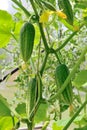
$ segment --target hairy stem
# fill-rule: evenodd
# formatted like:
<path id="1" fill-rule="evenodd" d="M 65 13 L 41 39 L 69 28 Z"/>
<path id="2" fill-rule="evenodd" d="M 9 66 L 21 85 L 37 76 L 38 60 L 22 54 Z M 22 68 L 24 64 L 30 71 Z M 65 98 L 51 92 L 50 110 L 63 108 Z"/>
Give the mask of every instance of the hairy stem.
<path id="1" fill-rule="evenodd" d="M 44 59 L 40 72 L 41 77 L 43 74 L 43 72 L 45 68 L 48 56 L 48 53 L 46 53 Z"/>
<path id="2" fill-rule="evenodd" d="M 66 44 L 70 41 L 72 37 L 74 37 L 83 26 L 84 24 L 81 25 L 79 30 L 72 33 L 64 42 L 60 47 L 55 50 L 58 51 L 62 49 L 62 47 L 63 49 L 65 45 L 66 47 Z"/>
<path id="3" fill-rule="evenodd" d="M 87 103 L 87 100 L 86 100 L 77 111 L 72 117 L 63 129 L 63 130 L 67 130 L 67 129 L 73 121 L 79 114 L 83 108 L 84 108 Z"/>

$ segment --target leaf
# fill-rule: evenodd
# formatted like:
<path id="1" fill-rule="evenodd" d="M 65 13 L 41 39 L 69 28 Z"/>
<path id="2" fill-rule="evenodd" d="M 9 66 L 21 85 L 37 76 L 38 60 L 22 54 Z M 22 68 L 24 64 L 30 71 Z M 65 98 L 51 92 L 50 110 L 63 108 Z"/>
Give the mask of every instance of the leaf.
<path id="1" fill-rule="evenodd" d="M 52 129 L 53 130 L 63 130 L 63 127 L 66 125 L 70 118 L 66 118 L 68 119 L 63 119 L 53 122 Z"/>
<path id="2" fill-rule="evenodd" d="M 19 36 L 20 33 L 20 30 L 23 24 L 23 21 L 19 21 L 15 23 L 15 27 L 13 31 L 16 38 L 19 39 L 20 34 Z"/>
<path id="3" fill-rule="evenodd" d="M 69 29 L 73 31 L 73 26 L 68 23 L 65 19 L 59 18 L 60 21 Z"/>
<path id="4" fill-rule="evenodd" d="M 76 128 L 73 130 L 87 130 L 87 126 L 85 126 L 80 128 Z"/>
<path id="5" fill-rule="evenodd" d="M 82 114 L 78 116 L 77 116 L 75 120 L 74 121 L 75 124 L 78 125 L 80 124 L 82 126 L 87 125 L 87 115 L 86 114 Z"/>
<path id="6" fill-rule="evenodd" d="M 57 126 L 57 125 L 54 121 L 52 128 L 52 130 L 62 130 L 63 128 L 63 126 Z"/>
<path id="7" fill-rule="evenodd" d="M 83 70 L 79 72 L 76 76 L 73 82 L 73 85 L 78 88 L 82 87 L 86 87 L 87 85 L 87 70 Z"/>
<path id="8" fill-rule="evenodd" d="M 4 47 L 5 46 L 9 43 L 11 36 L 11 32 L 13 28 L 14 24 L 13 19 L 12 21 L 12 17 L 7 11 L 1 10 L 0 11 L 0 48 Z"/>
<path id="9" fill-rule="evenodd" d="M 80 123 L 84 116 L 83 114 L 78 116 L 77 116 L 75 120 L 74 119 L 74 123 L 79 124 L 79 121 Z"/>
<path id="10" fill-rule="evenodd" d="M 40 108 L 38 109 L 34 119 L 35 121 L 35 123 L 39 123 L 40 122 L 48 120 L 47 119 L 47 114 L 48 104 L 42 104 L 38 107 Z"/>
<path id="11" fill-rule="evenodd" d="M 0 114 L 1 118 L 3 116 L 11 116 L 11 112 L 10 107 L 6 99 L 1 95 L 0 96 Z"/>
<path id="12" fill-rule="evenodd" d="M 4 117 L 0 119 L 0 130 L 11 130 L 12 126 L 13 128 L 12 118 L 10 117 Z"/>
<path id="13" fill-rule="evenodd" d="M 87 7 L 87 1 L 85 0 L 84 1 L 80 1 L 76 2 L 75 7 L 74 5 L 75 8 L 86 9 Z"/>
<path id="14" fill-rule="evenodd" d="M 56 11 L 55 7 L 53 6 L 54 5 L 49 2 L 45 1 L 41 1 L 46 8 L 53 11 Z"/>
<path id="15" fill-rule="evenodd" d="M 15 110 L 17 111 L 17 113 L 21 114 L 25 114 L 26 112 L 26 104 L 24 103 L 20 103 L 22 104 L 18 104 Z"/>
<path id="16" fill-rule="evenodd" d="M 40 39 L 40 32 L 38 26 L 36 24 L 34 25 L 36 34 L 35 35 L 34 44 L 38 45 L 37 44 L 39 43 Z"/>

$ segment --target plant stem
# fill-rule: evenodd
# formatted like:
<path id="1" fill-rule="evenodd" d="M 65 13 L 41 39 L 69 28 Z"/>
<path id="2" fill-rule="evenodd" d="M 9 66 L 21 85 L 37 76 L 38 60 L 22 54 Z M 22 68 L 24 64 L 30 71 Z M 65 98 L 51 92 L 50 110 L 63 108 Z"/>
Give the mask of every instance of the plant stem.
<path id="1" fill-rule="evenodd" d="M 33 120 L 32 122 L 27 121 L 26 124 L 27 122 L 27 126 L 28 130 L 32 130 L 32 124 Z"/>
<path id="2" fill-rule="evenodd" d="M 29 17 L 31 15 L 28 11 L 21 3 L 16 0 L 10 0 L 13 2 L 19 7 L 23 10 L 27 17 L 28 16 Z"/>
<path id="3" fill-rule="evenodd" d="M 42 25 L 42 24 L 41 22 L 40 24 L 38 20 L 38 25 L 39 27 L 42 38 L 46 52 L 50 51 L 49 50 L 49 49 L 45 35 Z M 38 19 L 39 20 L 39 16 L 34 3 L 33 0 L 30 0 L 30 2 L 34 11 L 36 16 Z"/>
<path id="4" fill-rule="evenodd" d="M 18 41 L 14 34 L 12 32 L 11 34 L 12 36 L 17 43 L 18 43 Z"/>
<path id="5" fill-rule="evenodd" d="M 58 56 L 56 51 L 54 49 L 54 53 L 59 63 L 60 65 L 61 63 L 59 56 Z"/>
<path id="6" fill-rule="evenodd" d="M 63 129 L 63 130 L 67 130 L 67 129 L 73 121 L 78 115 L 85 106 L 87 104 L 87 100 L 86 100 L 77 111 L 72 117 Z"/>
<path id="7" fill-rule="evenodd" d="M 6 51 L 11 54 L 13 53 L 13 52 L 4 47 L 2 49 Z"/>
<path id="8" fill-rule="evenodd" d="M 49 121 L 46 121 L 43 126 L 41 130 L 46 130 L 48 125 L 49 125 Z"/>
<path id="9" fill-rule="evenodd" d="M 76 64 L 67 78 L 61 88 L 62 89 L 59 89 L 58 93 L 50 98 L 48 101 L 50 101 L 57 98 L 59 96 L 61 96 L 59 95 L 63 92 L 67 85 L 70 81 L 73 75 L 74 75 L 76 71 L 83 59 L 85 54 L 87 53 L 87 46 L 86 46 L 83 51 L 79 59 Z"/>
<path id="10" fill-rule="evenodd" d="M 43 72 L 45 68 L 48 56 L 48 53 L 46 53 L 44 59 L 40 72 L 41 77 L 43 74 Z"/>
<path id="11" fill-rule="evenodd" d="M 15 125 L 15 121 L 14 116 L 10 116 L 12 117 L 12 122 L 14 128 Z"/>
<path id="12" fill-rule="evenodd" d="M 62 49 L 70 40 L 72 37 L 76 35 L 77 31 L 76 31 L 72 33 L 64 42 L 60 47 L 55 50 L 58 51 Z"/>
<path id="13" fill-rule="evenodd" d="M 46 39 L 42 25 L 42 23 L 39 23 L 39 27 L 41 34 L 42 38 L 45 48 L 46 52 L 50 51 L 49 50 L 48 44 Z"/>
<path id="14" fill-rule="evenodd" d="M 72 37 L 76 35 L 78 31 L 82 28 L 84 24 L 81 25 L 79 30 L 72 33 L 64 42 L 60 47 L 55 50 L 58 51 L 60 50 L 70 41 Z"/>

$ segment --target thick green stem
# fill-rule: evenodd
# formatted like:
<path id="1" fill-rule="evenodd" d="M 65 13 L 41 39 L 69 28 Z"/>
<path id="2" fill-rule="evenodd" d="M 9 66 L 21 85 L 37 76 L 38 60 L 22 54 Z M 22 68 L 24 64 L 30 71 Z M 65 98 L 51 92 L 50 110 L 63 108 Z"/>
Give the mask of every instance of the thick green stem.
<path id="1" fill-rule="evenodd" d="M 42 66 L 40 72 L 41 77 L 43 74 L 43 72 L 45 68 L 48 56 L 48 53 L 46 53 Z"/>
<path id="2" fill-rule="evenodd" d="M 16 0 L 10 0 L 13 2 L 19 7 L 23 10 L 27 17 L 28 16 L 29 17 L 31 15 L 28 11 L 21 3 Z"/>
<path id="3" fill-rule="evenodd" d="M 42 25 L 42 24 L 41 22 L 40 24 L 38 20 L 38 25 L 40 30 L 41 35 L 45 48 L 46 52 L 50 51 L 49 50 L 49 49 L 45 35 Z M 39 19 L 39 16 L 34 3 L 33 0 L 30 0 L 30 2 L 34 11 L 37 18 Z"/>
<path id="4" fill-rule="evenodd" d="M 42 23 L 39 23 L 39 27 L 41 34 L 42 38 L 45 48 L 46 52 L 50 51 L 49 50 L 48 44 L 46 39 L 44 31 L 42 25 Z"/>
<path id="5" fill-rule="evenodd" d="M 30 124 L 27 124 L 28 130 L 32 130 L 32 123 L 28 123 Z"/>
<path id="6" fill-rule="evenodd" d="M 50 101 L 57 98 L 59 95 L 60 97 L 60 95 L 64 90 L 70 81 L 72 77 L 75 73 L 77 69 L 82 61 L 84 57 L 87 52 L 87 46 L 86 46 L 83 51 L 79 59 L 76 64 L 67 78 L 61 88 L 56 95 L 52 96 L 48 101 Z"/>
<path id="7" fill-rule="evenodd" d="M 83 108 L 84 108 L 87 103 L 87 100 L 86 100 L 77 111 L 72 117 L 63 129 L 63 130 L 67 130 L 67 129 L 73 121 L 79 114 Z"/>
<path id="8" fill-rule="evenodd" d="M 12 117 L 12 122 L 14 128 L 15 125 L 15 121 L 14 116 L 10 116 Z"/>
<path id="9" fill-rule="evenodd" d="M 24 121 L 27 125 L 27 130 L 32 130 L 33 128 L 33 124 L 32 126 L 33 121 L 31 122 L 29 122 L 29 120 L 24 119 Z"/>

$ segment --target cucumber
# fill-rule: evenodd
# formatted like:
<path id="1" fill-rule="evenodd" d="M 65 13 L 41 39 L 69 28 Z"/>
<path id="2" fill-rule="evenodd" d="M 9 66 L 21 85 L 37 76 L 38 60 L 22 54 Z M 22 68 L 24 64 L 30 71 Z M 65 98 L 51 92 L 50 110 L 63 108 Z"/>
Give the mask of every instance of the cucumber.
<path id="1" fill-rule="evenodd" d="M 55 78 L 56 84 L 58 88 L 59 89 L 60 89 L 65 81 L 69 74 L 69 70 L 67 66 L 65 64 L 61 64 L 57 66 L 55 72 Z M 72 105 L 73 97 L 73 91 L 71 81 L 70 81 L 64 90 L 61 95 L 62 95 L 62 98 L 65 103 L 70 105 L 71 103 Z"/>
<path id="2" fill-rule="evenodd" d="M 22 27 L 20 31 L 20 49 L 23 60 L 26 62 L 30 59 L 33 49 L 34 43 L 35 33 L 35 29 L 33 25 L 34 24 L 29 23 L 31 22 L 26 22 Z"/>
<path id="3" fill-rule="evenodd" d="M 32 78 L 28 84 L 27 94 L 26 99 L 27 100 L 26 105 L 26 112 L 29 119 L 29 117 L 31 112 L 36 102 L 36 100 L 37 94 L 36 96 L 37 92 L 37 87 L 36 78 Z"/>

